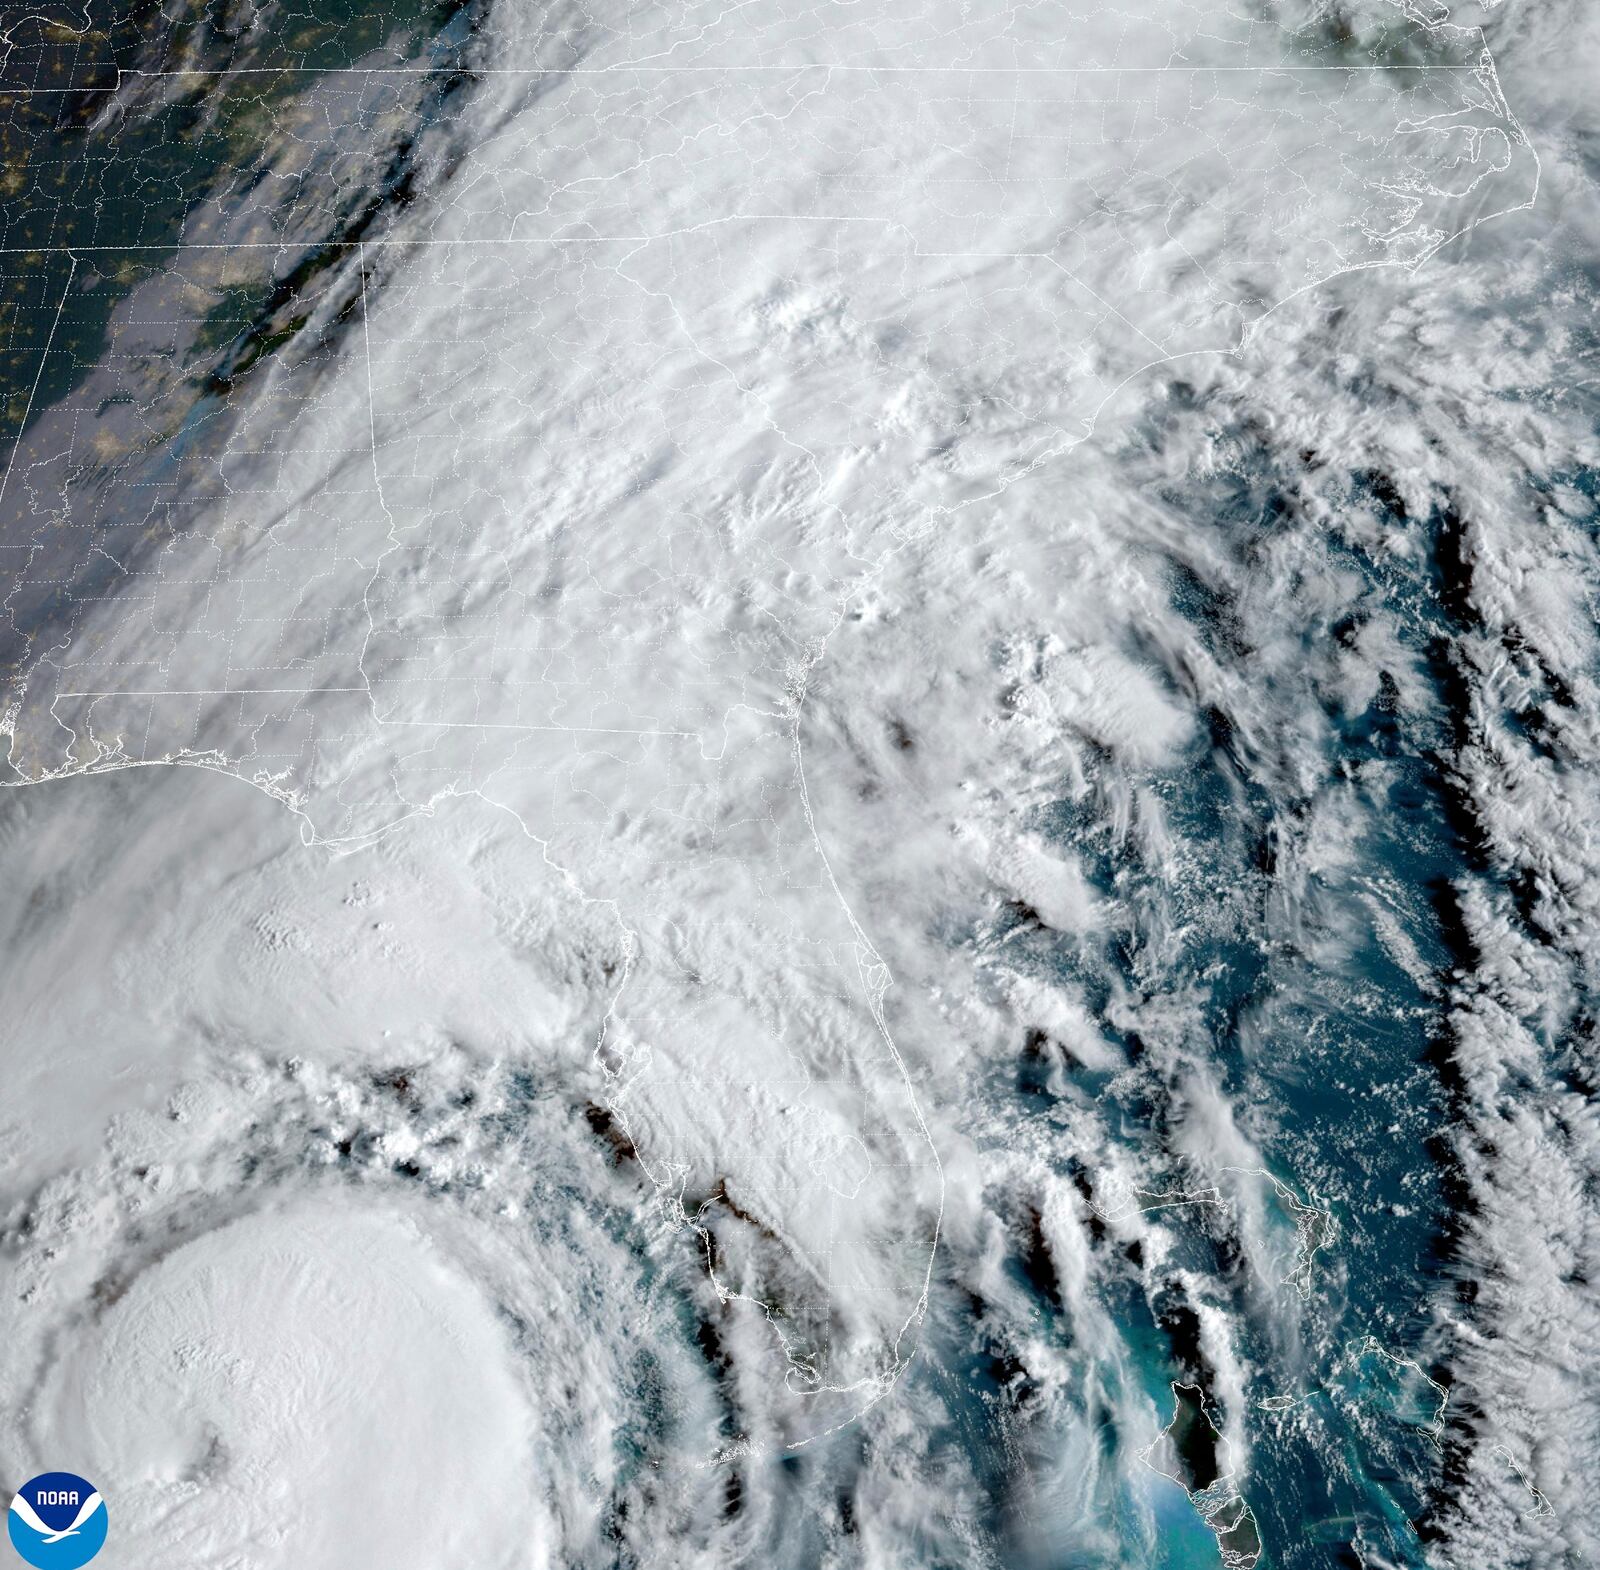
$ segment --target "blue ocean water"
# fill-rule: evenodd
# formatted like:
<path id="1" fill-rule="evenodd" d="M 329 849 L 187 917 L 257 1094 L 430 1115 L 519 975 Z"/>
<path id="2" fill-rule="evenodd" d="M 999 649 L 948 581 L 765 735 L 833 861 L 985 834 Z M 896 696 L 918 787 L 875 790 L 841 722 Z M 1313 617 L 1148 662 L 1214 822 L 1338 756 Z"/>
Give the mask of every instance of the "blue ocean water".
<path id="1" fill-rule="evenodd" d="M 1206 549 L 1173 548 L 1155 564 L 1173 618 L 1230 682 L 1206 687 L 1167 627 L 1127 626 L 1125 652 L 1200 709 L 1202 722 L 1179 759 L 1136 779 L 1106 750 L 1029 825 L 1071 853 L 1111 919 L 1095 935 L 1061 935 L 1023 907 L 964 939 L 1078 998 L 1126 1067 L 1084 1066 L 1047 1039 L 1024 1043 L 978 1085 L 993 1140 L 1046 1129 L 1056 1174 L 1077 1197 L 1092 1285 L 1071 1287 L 1025 1197 L 991 1197 L 1016 1231 L 1004 1281 L 1026 1308 L 1019 1321 L 1070 1372 L 1046 1392 L 1011 1320 L 943 1265 L 922 1370 L 941 1408 L 925 1425 L 929 1467 L 976 1480 L 970 1510 L 988 1561 L 1020 1566 L 1214 1566 L 1225 1548 L 1188 1491 L 1144 1462 L 1153 1429 L 1172 1415 L 1174 1381 L 1196 1380 L 1241 1442 L 1237 1486 L 1259 1532 L 1264 1566 L 1423 1565 L 1453 1486 L 1452 1368 L 1438 1356 L 1439 1305 L 1473 1297 L 1459 1236 L 1473 1199 L 1455 1153 L 1465 1101 L 1449 1016 L 1479 957 L 1462 906 L 1469 885 L 1493 885 L 1537 928 L 1537 890 L 1495 869 L 1458 758 L 1485 698 L 1462 649 L 1480 631 L 1466 521 L 1446 495 L 1413 516 L 1395 479 L 1366 468 L 1330 480 L 1316 451 L 1284 452 L 1223 403 L 1177 384 L 1120 453 L 1130 472 Z M 324 11 L 265 55 L 312 65 L 384 46 L 400 24 L 435 70 L 374 180 L 300 236 L 286 265 L 237 288 L 201 335 L 190 401 L 164 456 L 173 465 L 204 444 L 234 382 L 271 354 L 314 347 L 305 302 L 326 305 L 326 342 L 347 328 L 364 273 L 335 265 L 373 224 L 414 197 L 418 140 L 470 80 L 456 59 L 476 25 L 471 7 L 397 12 Z M 37 328 L 66 283 L 55 260 L 28 275 L 25 322 L 7 341 L 7 436 L 16 435 L 28 393 L 41 409 L 93 369 L 111 312 L 137 280 L 165 264 L 187 211 L 235 176 L 229 144 L 199 90 L 110 135 L 76 113 L 72 180 L 98 237 L 151 249 L 106 261 L 45 360 Z M 1260 1277 L 1227 1198 L 1160 1212 L 1163 1253 L 1119 1234 L 1107 1173 L 1136 1171 L 1155 1198 L 1238 1182 L 1194 1161 L 1191 1129 L 1224 1108 L 1282 1190 L 1262 1189 L 1262 1214 L 1286 1279 Z M 845 1538 L 860 1525 L 849 1479 L 873 1461 L 871 1439 L 847 1434 L 829 1452 L 787 1457 L 753 1473 L 793 1514 L 780 1535 L 797 1564 L 818 1559 L 824 1494 Z M 676 1427 L 668 1376 L 641 1350 L 633 1374 L 638 1432 L 619 1472 L 630 1487 Z M 1238 457 L 1220 470 L 1152 480 L 1150 454 L 1184 446 L 1180 422 L 1214 424 Z M 734 1382 L 739 1358 L 684 1301 L 666 1319 L 719 1381 Z M 1549 752 L 1549 713 L 1574 701 L 1547 669 L 1538 701 L 1500 717 L 1532 750 Z M 1332 1219 L 1297 1286 L 1287 1279 L 1299 1220 L 1325 1210 Z M 1558 484 L 1594 501 L 1600 474 L 1575 467 L 1523 486 L 1530 511 Z M 17 115 L 8 148 L 24 165 L 63 125 Z M 201 59 L 234 62 L 244 47 L 220 26 L 197 36 Z M 160 199 L 117 185 L 118 158 L 155 170 Z M 104 72 L 144 47 L 108 23 Z M 728 1471 L 721 1509 L 731 1519 L 747 1509 L 745 1473 Z M 47 628 L 58 604 L 16 605 L 23 632 Z M 980 1562 L 930 1541 L 917 1561 L 930 1567 Z M 719 1443 L 740 1438 L 731 1401 L 711 1426 Z M 1547 1044 L 1554 1060 L 1587 1024 L 1566 1021 Z M 223 103 L 218 124 L 248 125 L 251 101 Z M 252 102 L 279 103 L 293 88 L 269 75 Z M 1304 491 L 1337 494 L 1332 517 L 1310 514 Z M 1358 702 L 1348 665 L 1382 666 Z"/>
<path id="2" fill-rule="evenodd" d="M 1354 529 L 1304 527 L 1281 455 L 1263 453 L 1259 468 L 1175 488 L 1165 497 L 1238 566 L 1234 583 L 1202 581 L 1186 563 L 1172 564 L 1171 605 L 1249 699 L 1243 713 L 1216 707 L 1182 760 L 1152 784 L 1175 853 L 1155 865 L 1140 856 L 1109 760 L 1086 792 L 1041 809 L 1037 824 L 1076 857 L 1093 889 L 1125 922 L 1100 944 L 1052 933 L 1020 915 L 1004 934 L 1009 961 L 1085 997 L 1103 1034 L 1120 1042 L 1132 1073 L 1089 1069 L 1044 1047 L 1026 1055 L 1011 1087 L 1019 1123 L 1048 1117 L 1060 1097 L 1093 1105 L 1131 1160 L 1181 1189 L 1189 1172 L 1179 1154 L 1194 1076 L 1209 1077 L 1289 1191 L 1334 1216 L 1330 1244 L 1313 1258 L 1308 1298 L 1263 1315 L 1227 1227 L 1185 1226 L 1177 1259 L 1106 1263 L 1098 1289 L 1120 1331 L 1126 1371 L 1159 1412 L 1170 1411 L 1169 1380 L 1211 1374 L 1177 1266 L 1206 1281 L 1205 1302 L 1224 1311 L 1252 1380 L 1240 1419 L 1250 1447 L 1243 1491 L 1261 1529 L 1263 1564 L 1303 1567 L 1423 1564 L 1449 1471 L 1442 1412 L 1452 1373 L 1426 1350 L 1439 1299 L 1459 1291 L 1455 1243 L 1466 1195 L 1451 1146 L 1461 1083 L 1452 1057 L 1450 1007 L 1458 979 L 1477 962 L 1459 910 L 1465 884 L 1486 872 L 1481 840 L 1453 762 L 1477 701 L 1461 668 L 1460 641 L 1474 630 L 1460 520 L 1446 504 L 1416 519 L 1381 473 L 1350 475 L 1344 505 L 1378 530 L 1426 542 L 1426 550 L 1374 557 Z M 1297 537 L 1299 570 L 1340 595 L 1307 595 L 1308 614 L 1256 629 L 1238 592 L 1287 534 Z M 1221 1563 L 1218 1543 L 1179 1491 L 1158 1501 L 1159 1563 Z M 1386 628 L 1389 662 L 1367 703 L 1350 706 L 1338 661 L 1375 622 Z M 1058 1166 L 1089 1202 L 1108 1153 L 1074 1149 L 1063 1133 Z M 1132 642 L 1181 691 L 1188 676 L 1159 641 Z M 1157 1014 L 1165 1038 L 1144 1040 L 1138 1022 Z M 1307 854 L 1317 832 L 1337 835 L 1327 855 Z M 1280 1203 L 1273 1223 L 1291 1239 L 1295 1217 Z M 1148 1005 L 1177 999 L 1181 1027 Z M 1058 1311 L 1043 1295 L 1041 1322 Z"/>

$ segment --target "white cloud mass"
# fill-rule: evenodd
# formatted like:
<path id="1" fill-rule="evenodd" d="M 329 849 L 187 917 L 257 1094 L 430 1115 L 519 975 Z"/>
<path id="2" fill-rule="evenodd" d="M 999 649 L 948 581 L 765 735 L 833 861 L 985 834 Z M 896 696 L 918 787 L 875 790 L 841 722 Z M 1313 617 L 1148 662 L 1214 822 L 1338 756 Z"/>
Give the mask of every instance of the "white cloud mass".
<path id="1" fill-rule="evenodd" d="M 5 34 L 7 85 L 68 38 L 123 54 L 58 165 L 104 195 L 64 211 L 18 155 L 31 268 L 0 506 L 7 791 L 1 801 L 0 1482 L 71 1465 L 107 1498 L 113 1564 L 235 1567 L 856 1566 L 1580 1566 L 1600 1555 L 1600 1211 L 1593 992 L 1600 955 L 1595 316 L 1600 22 L 1563 0 L 1064 0 L 1053 6 L 520 6 L 481 0 L 367 27 L 264 8 L 161 31 L 160 50 L 69 15 Z"/>

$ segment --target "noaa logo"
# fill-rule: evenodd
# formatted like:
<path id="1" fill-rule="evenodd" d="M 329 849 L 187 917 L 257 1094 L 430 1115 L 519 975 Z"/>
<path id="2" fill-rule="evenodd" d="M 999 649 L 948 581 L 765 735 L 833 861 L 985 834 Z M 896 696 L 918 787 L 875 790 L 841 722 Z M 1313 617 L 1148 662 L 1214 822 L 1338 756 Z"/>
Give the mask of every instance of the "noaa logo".
<path id="1" fill-rule="evenodd" d="M 11 1542 L 25 1562 L 42 1570 L 74 1570 L 94 1559 L 106 1540 L 108 1526 L 107 1513 L 102 1498 L 87 1481 L 71 1473 L 53 1472 L 38 1475 L 23 1485 L 13 1497 L 7 1519 Z"/>

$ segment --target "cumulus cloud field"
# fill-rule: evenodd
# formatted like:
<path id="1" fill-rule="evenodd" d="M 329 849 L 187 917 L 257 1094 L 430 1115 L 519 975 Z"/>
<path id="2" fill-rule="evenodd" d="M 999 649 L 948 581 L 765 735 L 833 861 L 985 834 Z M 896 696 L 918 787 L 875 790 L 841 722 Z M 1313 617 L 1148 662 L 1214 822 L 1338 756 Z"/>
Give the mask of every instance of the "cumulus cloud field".
<path id="1" fill-rule="evenodd" d="M 110 1566 L 408 1566 L 1579 1567 L 1600 1552 L 1594 969 L 1600 956 L 1595 341 L 1597 21 L 1565 0 L 1069 0 L 988 10 L 935 1 L 532 8 L 482 0 L 364 10 L 87 3 L 21 11 L 0 28 L 2 771 L 0 802 L 0 1484 L 72 1467 L 108 1501 Z"/>

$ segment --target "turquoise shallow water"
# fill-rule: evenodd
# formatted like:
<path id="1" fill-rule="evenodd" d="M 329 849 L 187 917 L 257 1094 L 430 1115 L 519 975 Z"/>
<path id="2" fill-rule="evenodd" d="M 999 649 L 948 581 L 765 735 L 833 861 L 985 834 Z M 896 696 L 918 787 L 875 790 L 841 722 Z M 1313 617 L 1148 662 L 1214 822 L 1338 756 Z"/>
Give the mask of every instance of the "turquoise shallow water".
<path id="1" fill-rule="evenodd" d="M 1197 721 L 1177 759 L 1139 768 L 1095 743 L 1082 778 L 1032 780 L 1027 825 L 1080 869 L 1099 916 L 1067 934 L 1012 899 L 993 922 L 952 916 L 952 943 L 1078 1002 L 1117 1062 L 1083 1063 L 1042 1031 L 977 1062 L 949 1119 L 962 1200 L 937 1265 L 924 1350 L 884 1412 L 794 1455 L 726 1465 L 710 1511 L 738 1541 L 737 1562 L 1211 1568 L 1224 1562 L 1223 1523 L 1248 1506 L 1264 1564 L 1305 1570 L 1481 1563 L 1444 1552 L 1500 1418 L 1452 1355 L 1475 1337 L 1492 1350 L 1498 1330 L 1479 1294 L 1504 1278 L 1468 1234 L 1486 1203 L 1483 1174 L 1461 1160 L 1482 1116 L 1457 1037 L 1463 1000 L 1493 997 L 1500 956 L 1473 900 L 1505 916 L 1576 1001 L 1529 1009 L 1532 1050 L 1510 1078 L 1512 1101 L 1581 1127 L 1572 1104 L 1592 1101 L 1595 977 L 1580 916 L 1589 895 L 1555 875 L 1562 846 L 1515 865 L 1493 841 L 1494 811 L 1516 795 L 1472 749 L 1509 736 L 1527 776 L 1543 769 L 1573 787 L 1588 766 L 1562 726 L 1584 721 L 1585 683 L 1600 669 L 1556 669 L 1517 622 L 1527 581 L 1586 582 L 1593 563 L 1574 545 L 1539 545 L 1546 511 L 1577 517 L 1578 544 L 1593 548 L 1600 472 L 1506 439 L 1500 511 L 1472 511 L 1438 475 L 1421 483 L 1270 435 L 1239 391 L 1151 378 L 1132 431 L 1108 434 L 1098 459 L 1124 478 L 1130 519 L 1146 503 L 1171 527 L 1139 560 L 1154 588 L 1117 628 L 1118 650 Z M 6 445 L 72 388 L 87 384 L 120 303 L 171 264 L 186 220 L 208 202 L 247 207 L 253 180 L 245 154 L 321 66 L 388 50 L 426 65 L 408 97 L 375 90 L 356 117 L 367 161 L 337 201 L 296 215 L 279 253 L 215 286 L 184 354 L 166 357 L 171 419 L 149 458 L 152 473 L 207 453 L 234 399 L 279 355 L 337 353 L 383 280 L 350 251 L 412 202 L 436 172 L 420 164 L 419 138 L 448 121 L 475 81 L 461 65 L 480 13 L 473 7 L 271 15 L 265 32 L 234 38 L 219 11 L 159 47 L 152 14 L 91 7 L 106 24 L 67 109 L 48 114 L 9 98 L 6 155 L 23 175 L 66 169 L 67 195 L 30 185 L 7 211 L 10 239 L 113 247 L 70 264 L 57 253 L 19 275 L 20 304 L 0 355 Z M 655 1328 L 714 1388 L 703 1430 L 732 1453 L 758 1400 L 738 1342 L 655 1263 L 656 1238 L 617 1228 L 665 1303 Z M 631 1363 L 613 1490 L 646 1492 L 687 1426 L 669 1357 L 642 1344 Z M 247 88 L 187 90 L 113 128 L 93 122 L 92 94 L 113 71 L 183 43 L 210 69 L 256 61 Z M 1145 1462 L 1173 1412 L 1175 1381 L 1204 1392 L 1237 1495 L 1200 1500 Z M 83 563 L 80 575 L 16 600 L 5 630 L 7 662 L 30 637 L 49 636 L 69 589 L 91 601 L 125 575 L 121 564 Z M 1561 351 L 1576 369 L 1557 390 L 1527 390 L 1529 412 L 1592 388 L 1593 329 L 1580 323 Z M 636 1565 L 653 1523 L 596 1509 L 610 1523 L 594 1563 Z M 1029 1193 L 982 1179 L 983 1160 L 1039 1151 L 1050 1180 Z M 1422 419 L 1422 398 L 1358 390 L 1376 425 Z M 510 1140 L 531 1120 L 533 1084 L 515 1079 L 494 1116 Z M 594 1103 L 588 1125 L 604 1158 L 625 1167 L 627 1142 Z M 374 1136 L 335 1145 L 337 1169 L 360 1167 Z M 1479 556 L 1515 558 L 1517 568 L 1484 588 Z M 1336 358 L 1305 328 L 1310 379 Z M 1265 354 L 1252 374 L 1286 394 Z M 415 1186 L 423 1169 L 400 1161 L 391 1176 Z"/>
<path id="2" fill-rule="evenodd" d="M 1093 791 L 1043 808 L 1037 819 L 1081 864 L 1098 896 L 1128 913 L 1126 929 L 1097 944 L 1026 933 L 1027 963 L 1087 997 L 1134 1067 L 1132 1075 L 1065 1067 L 1066 1095 L 1088 1098 L 1133 1160 L 1169 1173 L 1158 1189 L 1198 1182 L 1179 1159 L 1192 1077 L 1204 1076 L 1256 1131 L 1275 1177 L 1335 1218 L 1331 1244 L 1314 1258 L 1304 1305 L 1255 1297 L 1226 1226 L 1185 1226 L 1162 1270 L 1124 1260 L 1104 1278 L 1132 1378 L 1161 1413 L 1170 1412 L 1169 1379 L 1212 1373 L 1185 1290 L 1171 1286 L 1175 1264 L 1211 1285 L 1199 1295 L 1224 1314 L 1254 1376 L 1240 1421 L 1250 1449 L 1242 1485 L 1264 1538 L 1263 1564 L 1290 1566 L 1422 1565 L 1449 1491 L 1448 1421 L 1439 1419 L 1452 1371 L 1433 1359 L 1430 1325 L 1460 1290 L 1459 1221 L 1472 1204 L 1452 1147 L 1462 1086 L 1453 1057 L 1450 1010 L 1462 978 L 1479 960 L 1463 928 L 1462 899 L 1488 866 L 1453 758 L 1475 716 L 1461 649 L 1476 630 L 1457 519 L 1446 509 L 1412 520 L 1383 475 L 1354 475 L 1346 505 L 1428 543 L 1409 563 L 1377 560 L 1330 529 L 1308 549 L 1305 570 L 1340 588 L 1299 624 L 1252 628 L 1232 597 L 1175 571 L 1171 601 L 1217 658 L 1246 674 L 1249 710 L 1216 711 L 1182 763 L 1155 784 L 1175 853 L 1160 866 L 1142 862 Z M 1196 527 L 1244 561 L 1284 525 L 1294 474 L 1267 463 L 1259 473 L 1174 493 Z M 1219 1563 L 1217 1545 L 1179 1493 L 1160 1487 L 1153 1511 L 1162 1528 L 1153 1563 Z M 1337 680 L 1340 656 L 1378 622 L 1388 629 L 1391 675 L 1354 707 Z M 1183 1041 L 1153 1045 L 1116 1021 L 1127 997 L 1181 997 Z M 1019 1120 L 1046 1116 L 1063 1068 L 1030 1061 L 1017 1076 Z M 1087 1197 L 1108 1156 L 1062 1144 L 1059 1162 Z M 1311 859 L 1304 848 L 1314 820 L 1330 823 L 1328 852 Z M 1282 1203 L 1268 1211 L 1289 1248 L 1294 1218 Z M 1258 636 L 1273 640 L 1270 659 L 1251 652 Z M 1277 1394 L 1286 1410 L 1263 1410 L 1258 1401 Z"/>

